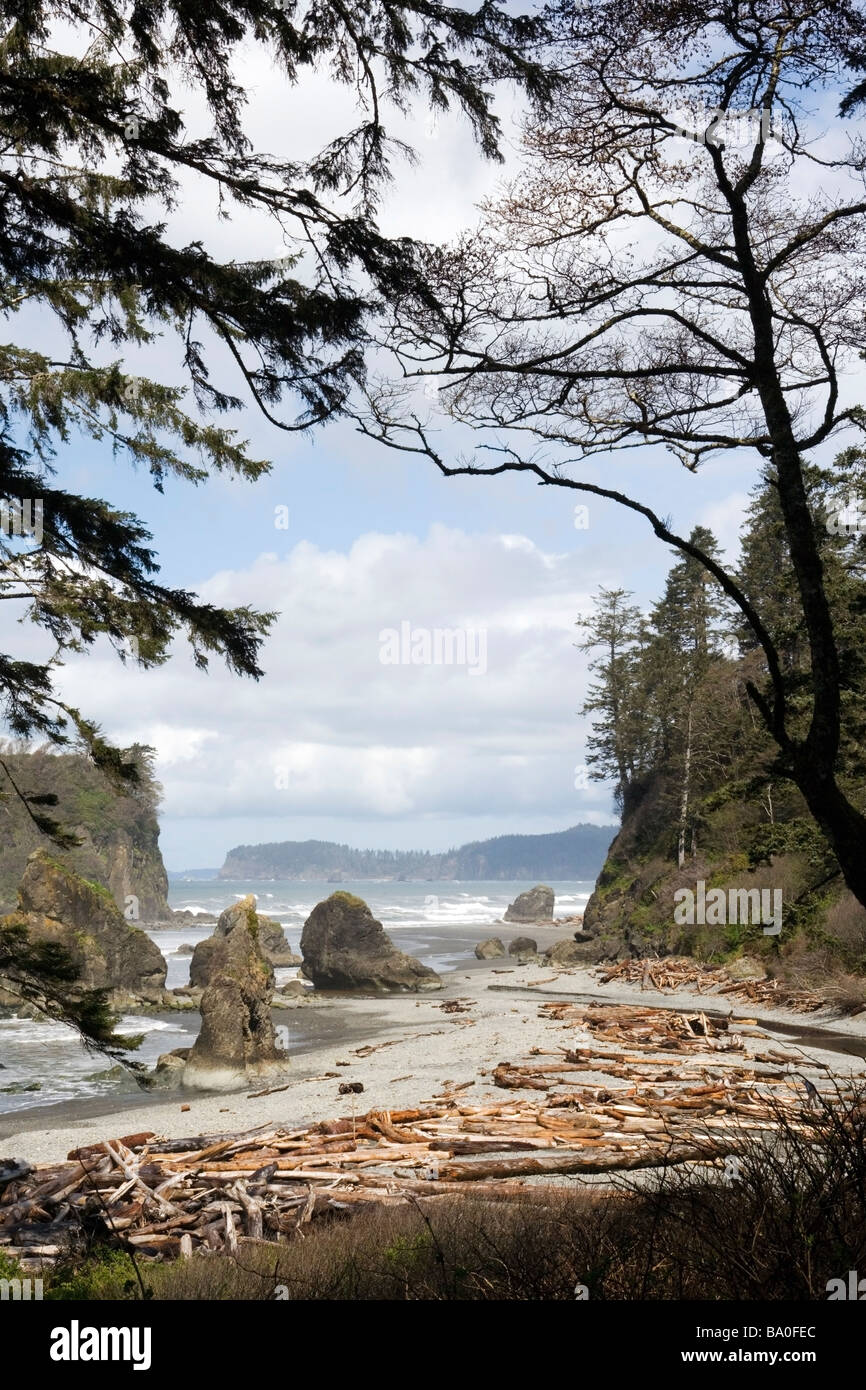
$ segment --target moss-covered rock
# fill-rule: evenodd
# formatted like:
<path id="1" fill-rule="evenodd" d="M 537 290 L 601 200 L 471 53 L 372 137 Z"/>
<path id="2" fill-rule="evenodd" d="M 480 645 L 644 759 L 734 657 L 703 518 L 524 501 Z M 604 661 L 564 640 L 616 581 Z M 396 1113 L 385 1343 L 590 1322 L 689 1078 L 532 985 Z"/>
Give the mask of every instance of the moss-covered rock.
<path id="1" fill-rule="evenodd" d="M 52 793 L 58 800 L 50 814 L 81 842 L 69 850 L 53 851 L 55 857 L 78 875 L 108 888 L 115 903 L 135 923 L 169 920 L 172 914 L 167 902 L 168 882 L 160 851 L 157 814 L 159 793 L 144 750 L 130 750 L 140 770 L 139 784 L 122 794 L 88 759 L 80 755 L 52 753 L 41 750 L 31 753 L 9 753 L 3 757 L 17 785 L 28 795 Z M 0 821 L 0 911 L 12 909 L 29 854 L 46 843 L 18 798 L 10 795 L 4 800 L 4 814 Z"/>
<path id="2" fill-rule="evenodd" d="M 274 987 L 274 969 L 263 953 L 255 898 L 251 895 L 229 907 L 220 916 L 214 936 L 197 946 L 196 955 L 206 946 L 207 981 L 200 1003 L 202 1025 L 183 1072 L 183 1086 L 209 1090 L 230 1090 L 282 1075 L 288 1067 L 288 1059 L 277 1047 L 271 1010 Z"/>
<path id="3" fill-rule="evenodd" d="M 18 893 L 18 909 L 3 920 L 25 927 L 32 941 L 55 942 L 68 952 L 78 971 L 78 979 L 83 988 L 106 990 L 113 1007 L 124 1007 L 141 1002 L 156 1005 L 163 1001 L 167 965 L 157 947 L 142 929 L 125 919 L 106 887 L 83 879 L 46 851 L 36 851 L 29 857 Z"/>

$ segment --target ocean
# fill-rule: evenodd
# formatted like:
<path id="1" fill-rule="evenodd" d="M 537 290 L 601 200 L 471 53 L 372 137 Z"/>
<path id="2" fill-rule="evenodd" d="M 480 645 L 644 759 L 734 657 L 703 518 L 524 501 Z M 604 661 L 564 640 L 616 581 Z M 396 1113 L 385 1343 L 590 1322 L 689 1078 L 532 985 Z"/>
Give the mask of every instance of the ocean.
<path id="1" fill-rule="evenodd" d="M 171 908 L 216 914 L 248 892 L 256 895 L 259 910 L 281 922 L 292 949 L 298 953 L 302 926 L 315 904 L 339 889 L 362 896 L 396 945 L 442 973 L 473 956 L 475 944 L 485 936 L 520 929 L 502 928 L 500 920 L 508 904 L 531 884 L 526 881 L 418 882 L 370 881 L 356 882 L 242 881 L 218 880 L 173 881 L 168 892 Z M 0 1018 L 0 1114 L 90 1098 L 134 1093 L 140 1089 L 125 1070 L 88 1051 L 70 1030 L 56 1024 L 16 1018 Z M 192 1044 L 200 1016 L 180 1014 L 124 1015 L 118 1030 L 144 1036 L 135 1058 L 153 1066 L 159 1054 Z M 187 925 L 149 933 L 167 960 L 167 988 L 175 988 L 188 983 L 190 955 L 177 953 L 182 944 L 194 945 L 212 933 L 213 926 Z M 551 882 L 556 896 L 555 917 L 570 917 L 582 911 L 594 886 L 590 881 Z M 300 1014 L 296 1011 L 280 1018 L 292 1023 L 292 1033 L 303 1034 Z M 297 974 L 296 969 L 277 970 L 278 985 Z M 294 1051 L 303 1038 L 296 1035 Z"/>

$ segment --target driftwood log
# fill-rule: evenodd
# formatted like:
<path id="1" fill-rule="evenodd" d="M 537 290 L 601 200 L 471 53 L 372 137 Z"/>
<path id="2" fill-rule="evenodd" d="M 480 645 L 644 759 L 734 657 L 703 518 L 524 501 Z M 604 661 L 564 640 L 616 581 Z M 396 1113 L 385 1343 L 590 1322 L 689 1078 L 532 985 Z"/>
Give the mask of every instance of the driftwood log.
<path id="1" fill-rule="evenodd" d="M 460 1193 L 497 1201 L 525 1196 L 564 1176 L 609 1174 L 687 1163 L 722 1163 L 756 1136 L 770 1133 L 780 1120 L 804 1129 L 814 1122 L 814 1088 L 824 1086 L 827 1105 L 842 1092 L 827 1088 L 827 1076 L 799 1050 L 783 1051 L 754 1026 L 748 1035 L 702 1011 L 686 1015 L 666 1009 L 557 1001 L 539 1004 L 539 1018 L 548 1031 L 565 1033 L 562 1046 L 534 1047 L 522 1061 L 503 1061 L 477 1078 L 508 1094 L 487 1103 L 471 1104 L 466 1092 L 475 1082 L 461 1082 L 419 1106 L 338 1117 L 294 1129 L 263 1125 L 252 1131 L 174 1139 L 143 1131 L 74 1149 L 63 1164 L 35 1165 L 0 1157 L 0 1245 L 32 1267 L 44 1266 L 74 1250 L 84 1231 L 100 1221 L 107 1236 L 144 1257 L 156 1259 L 239 1251 L 244 1241 L 285 1241 L 314 1220 L 343 1218 L 372 1204 L 387 1206 Z M 376 1050 L 370 1046 L 354 1050 L 356 1058 Z M 804 1087 L 807 1070 L 815 1079 Z"/>

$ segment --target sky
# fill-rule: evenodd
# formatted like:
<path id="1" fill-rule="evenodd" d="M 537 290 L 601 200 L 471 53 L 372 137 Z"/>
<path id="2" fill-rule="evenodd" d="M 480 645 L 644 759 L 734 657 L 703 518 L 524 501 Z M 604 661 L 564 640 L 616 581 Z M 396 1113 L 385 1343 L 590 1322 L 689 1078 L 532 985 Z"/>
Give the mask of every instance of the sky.
<path id="1" fill-rule="evenodd" d="M 163 495 L 100 444 L 73 439 L 58 457 L 57 485 L 105 498 L 138 514 L 153 532 L 165 583 L 192 588 L 206 601 L 278 610 L 280 616 L 263 650 L 261 682 L 232 677 L 214 661 L 208 674 L 199 673 L 181 644 L 169 665 L 150 673 L 120 662 L 105 645 L 68 662 L 61 679 L 62 694 L 86 711 L 114 741 L 152 744 L 164 793 L 161 845 L 169 870 L 217 866 L 234 845 L 290 839 L 332 839 L 362 847 L 440 849 L 502 833 L 539 833 L 585 821 L 614 824 L 611 788 L 585 778 L 587 665 L 575 626 L 601 585 L 626 587 L 645 606 L 657 598 L 673 558 L 641 519 L 607 502 L 590 501 L 586 527 L 576 525 L 575 496 L 519 477 L 443 479 L 427 462 L 381 449 L 341 421 L 308 438 L 287 435 L 268 423 L 251 404 L 237 423 L 257 454 L 272 460 L 272 472 L 254 485 L 217 477 L 201 487 L 168 480 Z M 473 220 L 478 201 L 496 190 L 504 171 L 477 155 L 466 125 L 457 116 L 408 123 L 421 158 L 415 168 L 399 167 L 383 213 L 388 231 L 429 238 L 448 237 Z M 710 527 L 732 557 L 756 468 L 751 458 L 719 457 L 695 477 L 664 451 L 644 451 L 595 462 L 585 473 L 647 502 L 682 534 L 699 522 Z M 246 69 L 253 140 L 278 155 L 323 137 L 347 115 L 324 81 L 290 94 L 257 58 Z M 219 224 L 206 199 L 196 196 L 179 208 L 172 231 L 243 259 L 281 253 L 270 228 L 245 219 Z M 389 662 L 390 653 L 454 628 L 469 638 L 464 664 Z M 147 358 L 147 374 L 172 379 L 174 349 L 166 343 Z M 5 613 L 4 650 L 22 651 L 33 639 L 11 630 Z M 505 106 L 508 138 L 516 132 Z"/>

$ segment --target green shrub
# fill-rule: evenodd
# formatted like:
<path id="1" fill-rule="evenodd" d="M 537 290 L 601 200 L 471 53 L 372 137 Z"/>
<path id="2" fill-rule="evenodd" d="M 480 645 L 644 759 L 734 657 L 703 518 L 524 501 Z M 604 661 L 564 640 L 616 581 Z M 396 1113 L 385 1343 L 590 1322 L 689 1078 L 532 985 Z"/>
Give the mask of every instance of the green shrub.
<path id="1" fill-rule="evenodd" d="M 134 1264 L 129 1254 L 121 1250 L 102 1249 L 77 1264 L 70 1263 L 58 1267 L 49 1278 L 45 1294 L 45 1299 L 92 1301 L 140 1299 L 142 1295 Z M 149 1280 L 146 1276 L 152 1272 L 146 1264 L 143 1268 L 145 1293 L 149 1294 Z"/>

